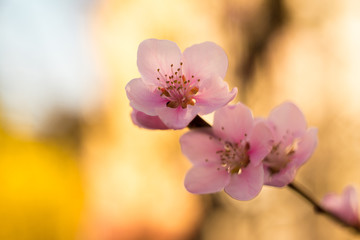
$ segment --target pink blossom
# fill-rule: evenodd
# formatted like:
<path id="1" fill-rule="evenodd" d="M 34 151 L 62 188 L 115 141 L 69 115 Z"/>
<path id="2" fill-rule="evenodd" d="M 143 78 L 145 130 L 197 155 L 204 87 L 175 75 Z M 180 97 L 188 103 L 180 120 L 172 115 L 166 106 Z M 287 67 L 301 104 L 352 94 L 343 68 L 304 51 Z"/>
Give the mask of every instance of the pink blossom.
<path id="1" fill-rule="evenodd" d="M 188 191 L 192 193 L 202 194 L 218 192 L 223 189 L 232 197 L 239 200 L 249 200 L 258 195 L 262 188 L 264 172 L 262 161 L 271 149 L 269 143 L 271 136 L 271 132 L 264 122 L 255 123 L 250 109 L 239 102 L 239 104 L 226 106 L 215 111 L 213 128 L 202 129 L 198 130 L 192 130 L 184 134 L 180 139 L 181 149 L 185 156 L 193 163 L 193 167 L 189 170 L 185 178 L 185 186 Z"/>
<path id="2" fill-rule="evenodd" d="M 164 129 L 168 129 L 168 128 L 161 120 L 158 116 L 151 116 L 136 110 L 134 108 L 131 114 L 131 118 L 134 124 L 142 128 L 153 129 L 159 129 L 163 130 Z"/>
<path id="3" fill-rule="evenodd" d="M 268 124 L 273 133 L 272 148 L 271 152 L 265 157 L 264 162 L 265 179 L 264 184 L 273 186 L 282 187 L 292 182 L 299 167 L 307 161 L 315 150 L 317 143 L 317 128 L 307 128 L 305 117 L 298 107 L 294 104 L 289 102 L 285 102 L 272 110 L 267 121 Z"/>
<path id="4" fill-rule="evenodd" d="M 334 193 L 330 193 L 324 196 L 322 202 L 322 206 L 328 211 L 332 213 L 350 225 L 360 227 L 359 212 L 359 205 L 358 196 L 356 190 L 353 186 L 347 186 L 343 191 L 341 195 L 338 195 Z"/>
<path id="5" fill-rule="evenodd" d="M 130 101 L 130 105 L 136 110 L 150 116 L 157 116 L 168 128 L 179 129 L 186 127 L 193 118 L 198 114 L 208 114 L 225 105 L 234 98 L 237 92 L 237 88 L 234 88 L 230 93 L 228 85 L 223 79 L 227 71 L 228 61 L 225 52 L 217 45 L 211 42 L 206 42 L 188 47 L 182 54 L 178 46 L 173 42 L 166 40 L 149 39 L 144 41 L 139 45 L 138 52 L 137 63 L 141 78 L 137 78 L 132 80 L 127 84 L 126 89 L 127 96 Z"/>

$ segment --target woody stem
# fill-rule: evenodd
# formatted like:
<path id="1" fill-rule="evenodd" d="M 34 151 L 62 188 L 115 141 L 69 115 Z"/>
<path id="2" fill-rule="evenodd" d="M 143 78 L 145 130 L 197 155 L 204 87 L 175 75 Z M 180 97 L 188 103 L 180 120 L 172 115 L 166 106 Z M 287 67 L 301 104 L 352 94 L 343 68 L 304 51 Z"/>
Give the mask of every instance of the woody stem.
<path id="1" fill-rule="evenodd" d="M 189 123 L 188 128 L 192 129 L 197 128 L 207 127 L 211 127 L 211 125 L 205 121 L 205 120 L 198 115 Z"/>
<path id="2" fill-rule="evenodd" d="M 293 183 L 288 184 L 288 187 L 297 193 L 313 206 L 315 212 L 318 213 L 323 214 L 338 223 L 344 226 L 349 227 L 356 231 L 358 233 L 360 233 L 360 226 L 354 226 L 350 225 L 332 213 L 323 208 L 319 202 L 314 199 L 304 187 L 297 183 L 291 182 Z"/>

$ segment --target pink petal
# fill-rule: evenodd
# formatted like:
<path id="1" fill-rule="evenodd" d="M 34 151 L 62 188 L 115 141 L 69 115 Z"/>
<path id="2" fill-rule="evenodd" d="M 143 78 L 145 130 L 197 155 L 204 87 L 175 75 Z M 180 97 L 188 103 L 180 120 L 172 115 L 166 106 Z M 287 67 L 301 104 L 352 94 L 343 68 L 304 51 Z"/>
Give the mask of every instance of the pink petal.
<path id="1" fill-rule="evenodd" d="M 301 166 L 302 165 L 310 158 L 314 151 L 317 145 L 318 140 L 317 137 L 317 132 L 318 132 L 316 128 L 309 128 L 302 138 L 298 145 L 298 148 L 294 155 L 294 156 L 293 160 L 297 166 Z"/>
<path id="2" fill-rule="evenodd" d="M 194 45 L 186 49 L 183 54 L 183 60 L 184 64 L 183 68 L 183 72 L 189 80 L 193 74 L 196 79 L 201 79 L 201 81 L 206 81 L 214 76 L 219 76 L 223 79 L 225 77 L 228 65 L 228 60 L 226 54 L 223 49 L 214 43 L 210 42 L 206 42 Z"/>
<path id="3" fill-rule="evenodd" d="M 181 129 L 187 127 L 188 124 L 194 119 L 198 112 L 197 113 L 198 108 L 194 108 L 193 106 L 187 106 L 187 108 L 183 109 L 182 107 L 172 108 L 166 107 L 157 109 L 157 114 L 163 123 L 170 128 L 175 129 Z"/>
<path id="4" fill-rule="evenodd" d="M 359 220 L 359 214 L 358 216 L 359 210 L 359 201 L 356 189 L 352 186 L 348 186 L 344 189 L 343 193 L 345 200 L 348 203 L 349 211 L 353 212 L 356 218 L 358 224 Z"/>
<path id="5" fill-rule="evenodd" d="M 208 114 L 221 107 L 224 106 L 234 99 L 238 91 L 238 90 L 235 86 L 230 93 L 229 91 L 229 87 L 227 83 L 223 79 L 219 77 L 215 77 L 206 83 L 208 85 L 203 84 L 195 98 L 196 100 L 196 106 L 200 108 L 199 114 L 203 115 Z"/>
<path id="6" fill-rule="evenodd" d="M 206 166 L 198 165 L 190 169 L 186 175 L 184 184 L 186 189 L 191 193 L 202 194 L 212 193 L 221 191 L 224 187 L 224 186 L 228 184 L 230 177 L 226 170 L 222 168 L 219 171 L 217 165 L 210 165 Z"/>
<path id="7" fill-rule="evenodd" d="M 339 195 L 332 193 L 325 195 L 322 201 L 322 204 L 325 209 L 333 213 L 347 223 L 351 225 L 358 226 L 360 223 L 359 219 L 358 204 L 359 204 L 356 189 L 352 186 L 347 186 L 343 191 L 342 195 Z"/>
<path id="8" fill-rule="evenodd" d="M 250 200 L 258 195 L 262 188 L 263 184 L 264 176 L 263 166 L 264 165 L 260 164 L 256 166 L 247 165 L 249 166 L 243 169 L 240 175 L 232 175 L 230 182 L 225 188 L 225 192 L 229 194 L 232 197 L 238 200 Z"/>
<path id="9" fill-rule="evenodd" d="M 288 166 L 283 169 L 281 169 L 278 173 L 272 174 L 270 172 L 268 169 L 269 168 L 264 167 L 265 176 L 264 177 L 264 184 L 267 185 L 277 187 L 283 187 L 287 185 L 293 181 L 295 177 L 297 169 L 296 166 L 292 165 L 289 164 Z"/>
<path id="10" fill-rule="evenodd" d="M 170 65 L 173 64 L 175 69 L 180 67 L 181 56 L 181 52 L 178 46 L 174 42 L 166 40 L 148 39 L 140 43 L 138 50 L 137 57 L 137 61 L 138 69 L 144 81 L 150 83 L 157 84 L 157 77 L 159 77 L 159 73 L 156 69 L 160 69 L 160 73 L 170 75 L 171 75 L 171 69 Z"/>
<path id="11" fill-rule="evenodd" d="M 222 144 L 215 138 L 210 135 L 211 130 L 208 129 L 204 130 L 193 130 L 184 134 L 180 139 L 181 149 L 183 154 L 194 164 L 218 163 L 220 162 L 219 154 L 216 154 L 216 151 L 224 149 L 223 148 Z"/>
<path id="12" fill-rule="evenodd" d="M 271 150 L 271 146 L 270 142 L 273 138 L 271 130 L 268 128 L 267 124 L 263 121 L 258 120 L 258 122 L 254 127 L 249 141 L 250 145 L 250 148 L 248 152 L 249 156 L 250 156 L 251 164 L 256 165 L 258 165 L 266 156 L 270 151 Z"/>
<path id="13" fill-rule="evenodd" d="M 285 102 L 278 106 L 272 110 L 269 116 L 269 121 L 275 125 L 278 136 L 284 136 L 288 130 L 293 133 L 297 136 L 302 135 L 305 130 L 307 125 L 304 115 L 296 105 L 290 102 Z"/>
<path id="14" fill-rule="evenodd" d="M 144 113 L 148 115 L 152 115 L 152 116 L 156 115 L 156 108 L 163 107 L 167 108 L 166 107 L 166 99 L 160 97 L 160 94 L 154 93 L 152 89 L 144 83 L 142 79 L 138 78 L 130 81 L 125 87 L 127 96 L 130 101 L 130 105 L 135 109 Z"/>
<path id="15" fill-rule="evenodd" d="M 219 109 L 215 112 L 213 128 L 216 135 L 224 139 L 230 140 L 232 142 L 238 142 L 243 139 L 248 135 L 249 136 L 251 135 L 253 127 L 253 117 L 251 112 L 249 108 L 244 105 L 240 103 L 233 105 L 228 105 L 224 107 Z"/>
<path id="16" fill-rule="evenodd" d="M 288 185 L 289 183 L 293 181 L 297 172 L 298 168 L 308 160 L 312 154 L 316 146 L 317 142 L 317 129 L 313 128 L 309 128 L 299 143 L 298 148 L 293 157 L 291 161 L 287 164 L 285 168 L 281 169 L 278 173 L 271 174 L 269 170 L 265 166 L 265 179 L 264 184 L 272 186 L 281 187 Z"/>
<path id="17" fill-rule="evenodd" d="M 131 118 L 134 124 L 140 127 L 150 129 L 169 129 L 160 119 L 158 116 L 151 116 L 136 110 L 134 108 L 131 114 Z"/>

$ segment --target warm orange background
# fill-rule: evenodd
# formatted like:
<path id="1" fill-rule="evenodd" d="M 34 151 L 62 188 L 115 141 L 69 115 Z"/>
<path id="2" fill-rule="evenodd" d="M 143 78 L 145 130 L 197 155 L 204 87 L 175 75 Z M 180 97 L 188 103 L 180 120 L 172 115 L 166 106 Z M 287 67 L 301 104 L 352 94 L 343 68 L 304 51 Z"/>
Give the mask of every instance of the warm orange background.
<path id="1" fill-rule="evenodd" d="M 288 189 L 264 188 L 258 197 L 248 202 L 234 201 L 221 192 L 213 197 L 188 194 L 183 186 L 183 178 L 190 164 L 181 154 L 178 139 L 184 131 L 153 131 L 141 129 L 133 125 L 129 115 L 131 111 L 124 89 L 127 82 L 137 77 L 136 55 L 138 44 L 146 38 L 168 39 L 176 42 L 182 50 L 191 45 L 205 41 L 213 41 L 223 47 L 229 58 L 229 70 L 225 80 L 233 87 L 238 86 L 239 92 L 236 101 L 242 101 L 252 108 L 255 116 L 266 116 L 273 107 L 286 100 L 294 101 L 303 111 L 310 125 L 319 127 L 319 145 L 312 158 L 300 171 L 296 179 L 304 185 L 319 199 L 329 191 L 339 192 L 350 182 L 360 189 L 360 2 L 355 0 L 313 1 L 309 0 L 263 1 L 228 0 L 224 1 L 186 0 L 163 1 L 159 0 L 104 0 L 95 3 L 91 10 L 92 36 L 106 87 L 101 94 L 101 104 L 86 114 L 73 114 L 58 112 L 44 128 L 46 133 L 11 123 L 4 116 L 0 124 L 0 239 L 9 240 L 25 239 L 133 240 L 175 240 L 202 239 L 206 240 L 261 239 L 357 239 L 356 235 L 326 218 L 313 213 L 312 207 Z M 258 42 L 266 45 L 255 55 L 250 76 L 240 71 L 249 59 L 250 47 Z M 271 6 L 282 6 L 275 13 L 284 12 L 282 23 L 272 28 L 269 14 Z M 211 205 L 215 198 L 217 204 Z"/>

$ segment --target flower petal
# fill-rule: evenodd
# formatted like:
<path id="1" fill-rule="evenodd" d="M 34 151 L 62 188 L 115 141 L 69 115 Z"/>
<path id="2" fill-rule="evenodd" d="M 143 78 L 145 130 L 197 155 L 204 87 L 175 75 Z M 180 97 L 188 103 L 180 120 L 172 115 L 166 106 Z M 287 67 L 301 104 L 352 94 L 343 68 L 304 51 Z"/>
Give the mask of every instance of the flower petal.
<path id="1" fill-rule="evenodd" d="M 184 183 L 185 187 L 189 192 L 199 194 L 203 194 L 212 193 L 220 191 L 229 183 L 230 177 L 226 170 L 221 168 L 219 171 L 217 165 L 210 165 L 204 166 L 200 165 L 196 165 L 187 172 Z"/>
<path id="2" fill-rule="evenodd" d="M 181 129 L 187 127 L 188 124 L 194 119 L 198 112 L 198 108 L 194 108 L 193 106 L 187 106 L 187 108 L 183 109 L 182 107 L 172 108 L 166 107 L 164 108 L 160 108 L 157 110 L 157 114 L 161 120 L 165 123 L 166 126 L 173 129 Z"/>
<path id="3" fill-rule="evenodd" d="M 171 41 L 165 40 L 151 39 L 147 39 L 140 43 L 138 50 L 137 57 L 137 61 L 138 69 L 144 81 L 150 83 L 157 84 L 157 78 L 159 77 L 159 73 L 156 69 L 160 69 L 160 73 L 164 75 L 166 74 L 170 76 L 171 75 L 171 69 L 170 65 L 173 64 L 175 69 L 180 67 L 181 56 L 181 52 L 177 44 Z"/>
<path id="4" fill-rule="evenodd" d="M 161 98 L 160 94 L 155 93 L 149 86 L 144 83 L 142 79 L 138 78 L 130 81 L 125 87 L 127 96 L 130 101 L 130 105 L 135 109 L 144 113 L 148 115 L 152 115 L 152 116 L 156 115 L 156 108 L 166 108 L 166 99 Z"/>
<path id="5" fill-rule="evenodd" d="M 356 190 L 353 186 L 347 186 L 341 195 L 338 195 L 334 193 L 330 193 L 324 196 L 322 203 L 323 207 L 337 216 L 349 224 L 354 226 L 358 226 L 360 224 L 358 208 L 358 198 Z"/>
<path id="6" fill-rule="evenodd" d="M 203 115 L 208 114 L 221 107 L 227 104 L 234 99 L 238 91 L 238 90 L 235 86 L 230 93 L 229 91 L 229 87 L 227 83 L 223 79 L 219 77 L 215 77 L 206 83 L 208 85 L 203 84 L 200 89 L 199 93 L 194 97 L 196 100 L 196 104 L 200 109 L 199 114 Z"/>
<path id="7" fill-rule="evenodd" d="M 273 174 L 271 174 L 270 170 L 266 167 L 264 167 L 265 176 L 264 177 L 264 184 L 270 186 L 279 187 L 283 187 L 287 185 L 293 181 L 295 177 L 297 170 L 296 166 L 292 165 L 289 164 L 289 165 L 282 169 L 278 172 Z"/>
<path id="8" fill-rule="evenodd" d="M 316 128 L 309 128 L 302 138 L 298 145 L 298 148 L 294 155 L 293 161 L 298 167 L 302 165 L 310 158 L 314 151 L 317 145 L 318 140 L 317 137 L 317 132 L 318 132 Z"/>
<path id="9" fill-rule="evenodd" d="M 206 42 L 194 45 L 186 49 L 183 54 L 183 63 L 184 61 L 183 69 L 183 73 L 189 80 L 191 77 L 191 75 L 194 75 L 196 79 L 201 79 L 201 81 L 206 81 L 214 76 L 219 76 L 223 79 L 225 77 L 228 65 L 228 60 L 226 54 L 222 48 L 216 44 L 211 42 Z"/>
<path id="10" fill-rule="evenodd" d="M 269 121 L 273 123 L 276 128 L 277 135 L 281 137 L 286 135 L 287 131 L 294 133 L 294 137 L 296 137 L 303 134 L 307 126 L 305 118 L 303 114 L 299 108 L 294 104 L 290 102 L 285 102 L 272 110 L 269 116 Z"/>
<path id="11" fill-rule="evenodd" d="M 272 140 L 273 136 L 271 130 L 270 130 L 265 122 L 259 120 L 255 126 L 254 127 L 249 141 L 250 145 L 250 148 L 248 152 L 249 156 L 250 156 L 251 164 L 256 165 L 258 165 L 266 156 L 270 151 L 271 150 L 271 146 L 270 141 Z"/>
<path id="12" fill-rule="evenodd" d="M 150 129 L 161 129 L 161 130 L 165 129 L 169 129 L 160 119 L 158 116 L 151 116 L 136 110 L 134 108 L 131 114 L 131 118 L 134 124 L 140 127 Z"/>
<path id="13" fill-rule="evenodd" d="M 180 139 L 181 148 L 182 152 L 193 164 L 217 163 L 221 162 L 218 154 L 216 154 L 216 151 L 223 149 L 222 145 L 217 139 L 212 136 L 210 129 L 202 129 L 200 130 L 193 130 L 182 135 Z"/>
<path id="14" fill-rule="evenodd" d="M 241 103 L 238 103 L 234 105 L 228 105 L 224 107 L 217 110 L 214 115 L 214 121 L 213 128 L 216 135 L 222 138 L 229 140 L 233 142 L 238 142 L 243 139 L 248 135 L 249 136 L 251 135 L 253 127 L 253 117 L 250 109 L 246 106 Z"/>
<path id="15" fill-rule="evenodd" d="M 230 182 L 225 188 L 225 192 L 229 194 L 232 197 L 238 200 L 250 200 L 258 195 L 262 188 L 263 184 L 264 176 L 263 166 L 264 165 L 260 164 L 256 166 L 247 165 L 249 166 L 243 169 L 240 175 L 232 175 Z"/>
<path id="16" fill-rule="evenodd" d="M 291 161 L 282 169 L 279 172 L 271 174 L 270 170 L 266 167 L 264 168 L 265 172 L 265 179 L 264 184 L 277 187 L 281 187 L 285 186 L 294 180 L 296 174 L 299 167 L 305 163 L 309 159 L 313 152 L 316 146 L 317 142 L 317 128 L 309 128 L 299 143 L 298 148 L 295 152 Z"/>

